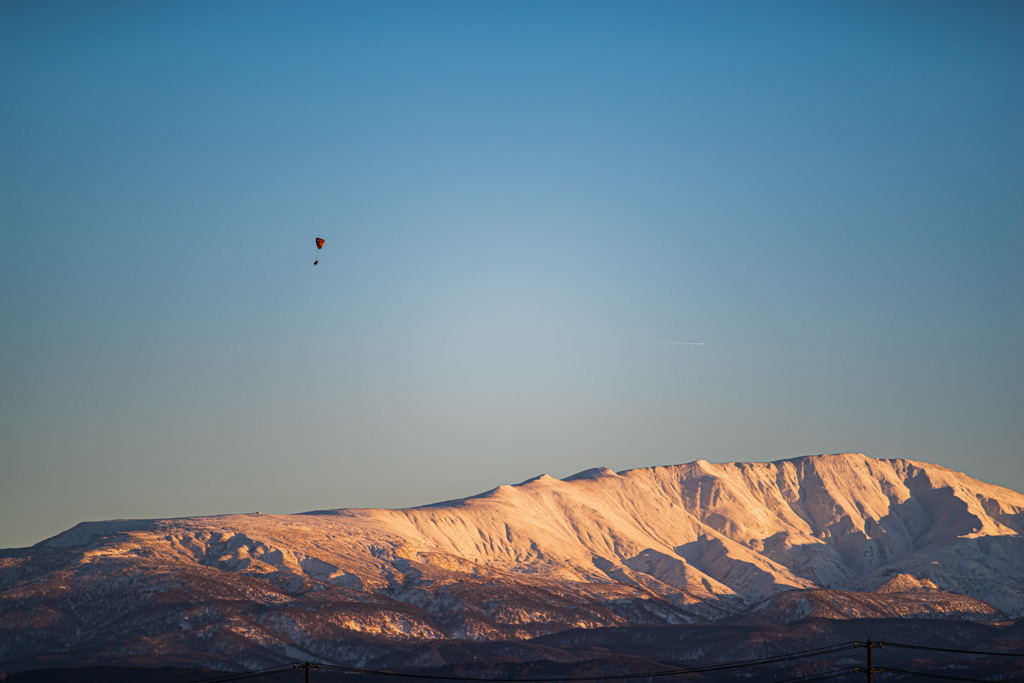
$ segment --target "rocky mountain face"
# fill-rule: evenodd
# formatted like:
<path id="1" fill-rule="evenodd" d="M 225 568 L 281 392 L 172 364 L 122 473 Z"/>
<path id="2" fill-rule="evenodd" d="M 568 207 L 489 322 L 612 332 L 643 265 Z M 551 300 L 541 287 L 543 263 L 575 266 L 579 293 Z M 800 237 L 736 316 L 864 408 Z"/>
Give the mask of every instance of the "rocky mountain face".
<path id="1" fill-rule="evenodd" d="M 532 642 L 571 630 L 703 624 L 789 625 L 813 619 L 920 619 L 997 624 L 1024 618 L 1024 495 L 930 464 L 845 454 L 805 457 L 771 463 L 690 464 L 625 471 L 590 470 L 563 480 L 545 476 L 468 498 L 412 509 L 340 509 L 293 515 L 250 515 L 84 523 L 30 548 L 0 551 L 0 661 L 9 670 L 55 664 L 127 662 L 258 668 L 293 660 L 371 667 L 380 662 L 435 666 L 438 642 Z"/>

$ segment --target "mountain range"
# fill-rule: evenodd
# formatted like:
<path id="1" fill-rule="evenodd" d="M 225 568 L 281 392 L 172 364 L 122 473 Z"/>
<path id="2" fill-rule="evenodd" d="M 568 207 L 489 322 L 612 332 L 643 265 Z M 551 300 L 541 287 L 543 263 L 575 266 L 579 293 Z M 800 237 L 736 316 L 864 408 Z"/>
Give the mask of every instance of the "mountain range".
<path id="1" fill-rule="evenodd" d="M 599 467 L 561 480 L 546 475 L 470 497 L 411 509 L 337 509 L 289 515 L 252 514 L 172 519 L 87 522 L 29 548 L 0 550 L 0 668 L 11 671 L 41 667 L 115 663 L 191 665 L 222 669 L 258 668 L 286 661 L 317 661 L 357 667 L 442 666 L 478 646 L 500 644 L 520 658 L 557 658 L 547 643 L 567 635 L 668 627 L 757 629 L 860 620 L 959 624 L 1020 634 L 1024 608 L 1024 495 L 937 465 L 840 453 L 772 462 L 692 463 L 615 472 Z"/>

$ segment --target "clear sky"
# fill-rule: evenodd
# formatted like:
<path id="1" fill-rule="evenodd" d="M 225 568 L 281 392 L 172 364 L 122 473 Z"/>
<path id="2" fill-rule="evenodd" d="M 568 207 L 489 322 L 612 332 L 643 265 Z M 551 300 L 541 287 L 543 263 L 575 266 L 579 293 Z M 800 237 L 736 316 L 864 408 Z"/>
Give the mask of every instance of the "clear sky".
<path id="1" fill-rule="evenodd" d="M 0 548 L 30 545 L 85 520 L 419 505 L 465 496 L 546 473 L 560 478 L 599 465 L 617 470 L 694 461 L 769 460 L 836 451 L 935 462 L 1020 491 L 1024 488 L 1024 8 L 1021 2 L 340 2 L 61 2 L 6 0 L 0 4 Z M 314 268 L 315 236 L 327 241 Z"/>

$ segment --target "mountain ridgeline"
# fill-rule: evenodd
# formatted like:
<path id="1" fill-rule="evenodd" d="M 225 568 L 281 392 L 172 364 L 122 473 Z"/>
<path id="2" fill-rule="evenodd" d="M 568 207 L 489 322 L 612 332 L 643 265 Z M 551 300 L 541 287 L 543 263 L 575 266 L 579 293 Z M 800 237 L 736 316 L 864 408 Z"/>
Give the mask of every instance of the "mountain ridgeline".
<path id="1" fill-rule="evenodd" d="M 939 620 L 995 629 L 1024 616 L 1024 495 L 932 464 L 843 454 L 803 457 L 771 463 L 690 464 L 615 472 L 600 467 L 562 480 L 544 476 L 472 497 L 413 509 L 338 509 L 291 515 L 248 515 L 84 523 L 30 548 L 0 550 L 0 660 L 10 670 L 41 665 L 125 662 L 256 668 L 289 660 L 313 660 L 351 666 L 444 664 L 430 642 L 535 642 L 572 629 L 631 628 L 706 624 L 743 626 L 790 625 L 812 620 Z"/>

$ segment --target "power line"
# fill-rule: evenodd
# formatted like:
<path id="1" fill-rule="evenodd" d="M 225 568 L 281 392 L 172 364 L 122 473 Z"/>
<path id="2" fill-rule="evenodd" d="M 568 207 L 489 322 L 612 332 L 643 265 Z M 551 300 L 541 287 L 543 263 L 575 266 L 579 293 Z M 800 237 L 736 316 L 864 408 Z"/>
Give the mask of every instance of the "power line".
<path id="1" fill-rule="evenodd" d="M 930 646 L 912 645 L 896 643 L 883 642 L 877 644 L 881 646 L 933 651 L 992 656 L 1024 657 L 1024 653 L 1008 652 L 995 652 L 968 650 Z"/>
<path id="2" fill-rule="evenodd" d="M 814 681 L 831 680 L 829 679 L 839 678 L 859 673 L 861 673 L 861 669 L 857 667 L 849 667 L 828 672 L 823 672 L 816 674 L 811 674 L 778 682 L 776 683 L 810 683 Z"/>
<path id="3" fill-rule="evenodd" d="M 281 665 L 260 670 L 239 672 L 226 674 L 216 677 L 196 680 L 189 683 L 223 683 L 251 678 L 255 678 L 291 670 L 301 666 L 297 664 L 289 664 L 287 665 Z"/>
<path id="4" fill-rule="evenodd" d="M 753 660 L 718 664 L 692 668 L 630 674 L 615 674 L 598 676 L 527 678 L 482 677 L 429 674 L 421 674 L 383 670 L 373 670 L 331 665 L 321 665 L 325 669 L 338 670 L 361 674 L 433 680 L 458 681 L 477 681 L 493 683 L 547 683 L 585 681 L 607 681 L 639 679 L 718 671 L 765 664 L 777 663 L 845 651 L 857 647 L 853 642 L 794 653 L 779 655 Z"/>
<path id="5" fill-rule="evenodd" d="M 838 653 L 857 648 L 867 647 L 869 652 L 874 648 L 892 647 L 974 655 L 1024 657 L 1024 653 L 994 652 L 870 641 L 865 643 L 857 641 L 838 644 L 807 650 L 742 661 L 721 663 L 697 667 L 640 673 L 612 674 L 596 676 L 522 678 L 463 676 L 367 669 L 326 664 L 304 664 L 292 663 L 255 671 L 246 671 L 193 681 L 190 683 L 224 683 L 269 675 L 305 667 L 307 671 L 307 681 L 310 668 L 340 671 L 349 673 L 400 678 L 413 678 L 427 680 L 480 682 L 485 683 L 551 683 L 595 681 L 617 681 L 653 678 L 720 671 L 770 664 L 776 664 L 801 659 Z M 982 679 L 959 677 L 883 667 L 872 668 L 869 655 L 869 668 L 851 667 L 789 679 L 780 683 L 807 683 L 843 677 L 868 671 L 872 673 L 891 673 L 957 681 L 982 682 Z"/>
<path id="6" fill-rule="evenodd" d="M 991 680 L 972 678 L 960 677 L 941 674 L 935 674 L 916 671 L 902 670 L 885 667 L 880 669 L 883 673 L 894 673 L 929 678 L 957 681 L 963 681 L 977 683 L 991 683 Z"/>

